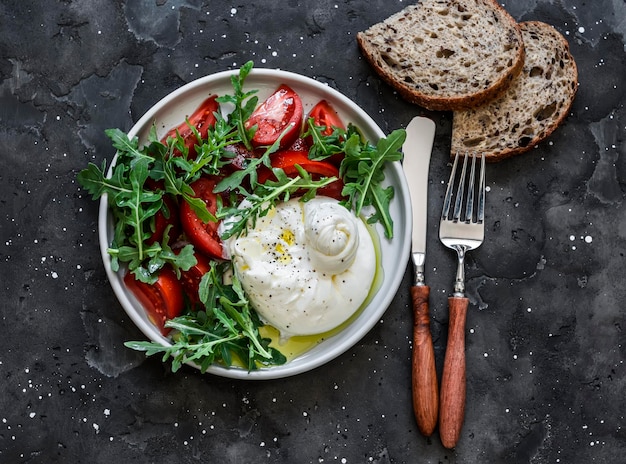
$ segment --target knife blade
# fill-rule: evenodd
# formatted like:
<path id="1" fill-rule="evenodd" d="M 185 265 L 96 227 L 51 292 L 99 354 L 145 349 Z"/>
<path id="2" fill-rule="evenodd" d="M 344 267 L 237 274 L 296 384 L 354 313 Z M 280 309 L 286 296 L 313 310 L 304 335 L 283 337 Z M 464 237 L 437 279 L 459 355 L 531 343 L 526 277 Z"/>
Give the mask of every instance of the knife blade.
<path id="1" fill-rule="evenodd" d="M 438 384 L 436 374 L 433 343 L 430 328 L 429 299 L 430 287 L 426 284 L 424 276 L 426 252 L 428 175 L 431 155 L 435 132 L 435 122 L 425 117 L 414 117 L 406 128 L 406 137 L 403 147 L 404 158 L 403 167 L 408 182 L 413 216 L 412 233 L 412 258 L 415 276 L 411 291 L 413 310 L 412 393 L 413 410 L 420 432 L 425 436 L 430 436 L 436 427 L 438 416 Z"/>

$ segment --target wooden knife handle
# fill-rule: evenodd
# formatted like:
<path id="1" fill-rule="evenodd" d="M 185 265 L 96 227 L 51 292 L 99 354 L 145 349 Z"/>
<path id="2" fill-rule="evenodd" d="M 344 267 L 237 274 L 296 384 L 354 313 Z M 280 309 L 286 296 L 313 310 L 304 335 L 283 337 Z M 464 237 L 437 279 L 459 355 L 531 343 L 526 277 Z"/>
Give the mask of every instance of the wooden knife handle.
<path id="1" fill-rule="evenodd" d="M 435 365 L 434 351 L 430 329 L 429 300 L 430 287 L 423 285 L 411 287 L 411 292 L 414 316 L 413 336 L 412 371 L 412 389 L 414 413 L 420 432 L 427 437 L 432 434 L 437 424 L 438 412 L 438 386 Z"/>
<path id="2" fill-rule="evenodd" d="M 466 393 L 465 327 L 467 308 L 470 300 L 463 297 L 449 297 L 448 301 L 449 307 L 449 319 L 448 338 L 442 377 L 439 425 L 439 433 L 442 444 L 447 448 L 454 448 L 459 438 L 464 418 Z"/>

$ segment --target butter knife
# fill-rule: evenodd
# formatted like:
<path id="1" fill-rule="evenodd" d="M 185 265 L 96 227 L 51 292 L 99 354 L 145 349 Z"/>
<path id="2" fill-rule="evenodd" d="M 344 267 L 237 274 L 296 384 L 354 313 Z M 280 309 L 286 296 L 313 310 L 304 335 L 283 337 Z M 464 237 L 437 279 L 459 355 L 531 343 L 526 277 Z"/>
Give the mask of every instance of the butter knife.
<path id="1" fill-rule="evenodd" d="M 436 427 L 438 416 L 438 386 L 434 356 L 434 351 L 430 329 L 429 299 L 430 287 L 425 283 L 424 268 L 426 253 L 428 177 L 431 153 L 435 134 L 435 122 L 424 117 L 414 117 L 406 128 L 406 139 L 403 145 L 404 160 L 403 167 L 409 187 L 413 218 L 412 235 L 412 260 L 414 265 L 415 277 L 411 290 L 414 320 L 413 332 L 412 373 L 412 397 L 414 413 L 420 432 L 425 436 L 430 436 Z"/>

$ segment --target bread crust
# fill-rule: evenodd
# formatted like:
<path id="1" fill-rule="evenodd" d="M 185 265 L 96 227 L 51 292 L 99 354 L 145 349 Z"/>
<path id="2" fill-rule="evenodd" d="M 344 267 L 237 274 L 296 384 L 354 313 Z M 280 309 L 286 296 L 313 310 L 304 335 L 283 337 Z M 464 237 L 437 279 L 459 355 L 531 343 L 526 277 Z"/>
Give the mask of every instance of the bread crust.
<path id="1" fill-rule="evenodd" d="M 409 6 L 381 22 L 357 34 L 357 40 L 363 55 L 384 81 L 394 88 L 407 101 L 435 111 L 450 111 L 472 108 L 494 98 L 507 88 L 521 70 L 524 62 L 524 49 L 522 36 L 517 23 L 495 0 L 420 0 L 417 4 Z"/>
<path id="2" fill-rule="evenodd" d="M 454 112 L 452 130 L 451 154 L 468 152 L 484 153 L 487 162 L 495 162 L 526 152 L 553 133 L 568 115 L 578 89 L 578 73 L 576 64 L 566 39 L 550 25 L 537 21 L 519 23 L 526 49 L 526 58 L 522 72 L 501 96 L 479 107 L 463 111 Z"/>

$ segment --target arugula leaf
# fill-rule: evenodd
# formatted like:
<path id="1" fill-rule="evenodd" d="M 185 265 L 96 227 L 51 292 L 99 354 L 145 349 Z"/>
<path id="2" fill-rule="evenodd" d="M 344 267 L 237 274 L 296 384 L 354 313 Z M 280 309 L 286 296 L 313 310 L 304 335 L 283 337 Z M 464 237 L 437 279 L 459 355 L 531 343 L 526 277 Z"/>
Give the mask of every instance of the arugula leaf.
<path id="1" fill-rule="evenodd" d="M 147 156 L 144 150 L 139 150 L 139 141 L 137 137 L 129 138 L 127 134 L 116 128 L 105 130 L 105 134 L 111 139 L 113 147 L 117 149 L 120 156 L 128 156 L 131 160 L 130 167 L 133 168 L 136 163 L 140 161 L 152 161 L 151 157 Z"/>
<path id="2" fill-rule="evenodd" d="M 334 128 L 332 134 L 328 135 L 324 135 L 322 132 L 326 129 L 324 126 L 318 126 L 314 124 L 314 118 L 309 118 L 307 122 L 307 131 L 303 134 L 303 138 L 310 137 L 313 143 L 309 151 L 309 158 L 315 160 L 323 160 L 331 156 L 344 152 L 344 140 L 346 132 L 339 128 Z"/>
<path id="3" fill-rule="evenodd" d="M 229 116 L 229 122 L 237 127 L 237 131 L 241 140 L 249 151 L 252 149 L 251 140 L 256 129 L 245 129 L 245 122 L 256 108 L 258 101 L 258 97 L 254 95 L 259 90 L 253 90 L 246 92 L 243 91 L 243 86 L 246 78 L 254 66 L 252 61 L 248 61 L 240 69 L 238 74 L 231 76 L 231 83 L 234 91 L 234 95 L 225 95 L 217 98 L 218 103 L 234 104 L 234 109 Z"/>
<path id="4" fill-rule="evenodd" d="M 146 244 L 146 240 L 151 236 L 154 218 L 157 213 L 163 206 L 164 191 L 147 187 L 146 183 L 149 178 L 155 180 L 164 180 L 168 193 L 174 192 L 194 203 L 201 217 L 215 220 L 201 200 L 192 197 L 193 191 L 186 182 L 188 178 L 176 173 L 174 157 L 167 157 L 174 142 L 168 146 L 158 141 L 154 127 L 149 134 L 147 144 L 139 149 L 137 138 L 130 138 L 122 132 L 116 129 L 106 131 L 117 151 L 117 159 L 110 178 L 106 178 L 106 162 L 99 168 L 91 162 L 87 168 L 79 172 L 77 178 L 80 183 L 96 200 L 106 193 L 115 222 L 114 236 L 108 252 L 111 257 L 111 265 L 114 272 L 120 269 L 120 263 L 127 263 L 129 270 L 141 281 L 151 283 L 156 282 L 158 271 L 168 262 L 178 274 L 181 270 L 187 270 L 196 263 L 192 246 L 185 247 L 175 254 L 167 243 L 169 236 L 167 230 L 161 243 Z"/>
<path id="5" fill-rule="evenodd" d="M 93 201 L 99 199 L 103 194 L 107 193 L 113 196 L 120 192 L 130 194 L 132 191 L 132 186 L 125 181 L 125 175 L 127 170 L 126 166 L 120 166 L 115 168 L 110 178 L 106 178 L 106 160 L 103 160 L 101 167 L 99 167 L 93 163 L 88 163 L 88 167 L 78 173 L 77 178 L 79 182 L 92 196 Z"/>
<path id="6" fill-rule="evenodd" d="M 219 205 L 216 215 L 218 219 L 225 220 L 225 229 L 221 236 L 223 240 L 242 233 L 249 227 L 253 227 L 257 218 L 265 216 L 272 207 L 279 201 L 287 201 L 297 192 L 302 194 L 301 201 L 307 201 L 314 196 L 317 190 L 337 180 L 335 177 L 323 178 L 319 180 L 313 180 L 310 174 L 298 165 L 296 165 L 299 175 L 292 178 L 288 177 L 281 168 L 273 168 L 277 181 L 268 180 L 265 184 L 257 184 L 254 192 L 250 193 L 240 189 L 245 198 L 238 206 L 231 206 Z M 238 203 L 230 202 L 236 205 Z"/>
<path id="7" fill-rule="evenodd" d="M 393 238 L 393 221 L 389 212 L 389 205 L 394 194 L 392 185 L 386 188 L 382 187 L 385 179 L 384 164 L 401 160 L 403 155 L 400 151 L 406 137 L 406 132 L 402 129 L 395 130 L 385 138 L 381 138 L 375 146 L 364 140 L 357 128 L 350 123 L 346 130 L 334 128 L 333 133 L 327 136 L 322 134 L 322 128 L 316 127 L 310 119 L 306 135 L 312 136 L 313 145 L 309 152 L 309 156 L 313 159 L 325 159 L 337 153 L 344 153 L 344 158 L 340 166 L 339 176 L 343 179 L 344 183 L 343 195 L 348 198 L 341 203 L 359 215 L 365 207 L 370 206 L 374 207 L 374 214 L 367 219 L 369 223 L 380 222 L 383 226 L 386 238 Z"/>
<path id="8" fill-rule="evenodd" d="M 227 285 L 222 282 L 222 276 L 229 264 L 212 262 L 210 271 L 202 278 L 199 292 L 201 300 L 205 306 L 205 311 L 179 316 L 166 322 L 166 326 L 177 331 L 171 346 L 163 346 L 156 342 L 135 341 L 125 342 L 126 347 L 145 352 L 147 356 L 162 354 L 162 361 L 172 359 L 172 372 L 176 372 L 184 363 L 193 362 L 198 364 L 203 373 L 211 365 L 217 363 L 227 366 L 233 366 L 233 353 L 250 370 L 258 369 L 262 365 L 277 365 L 286 363 L 286 357 L 270 345 L 270 339 L 261 337 L 259 329 L 262 325 L 257 315 L 251 308 L 239 281 L 235 276 L 231 285 Z"/>

